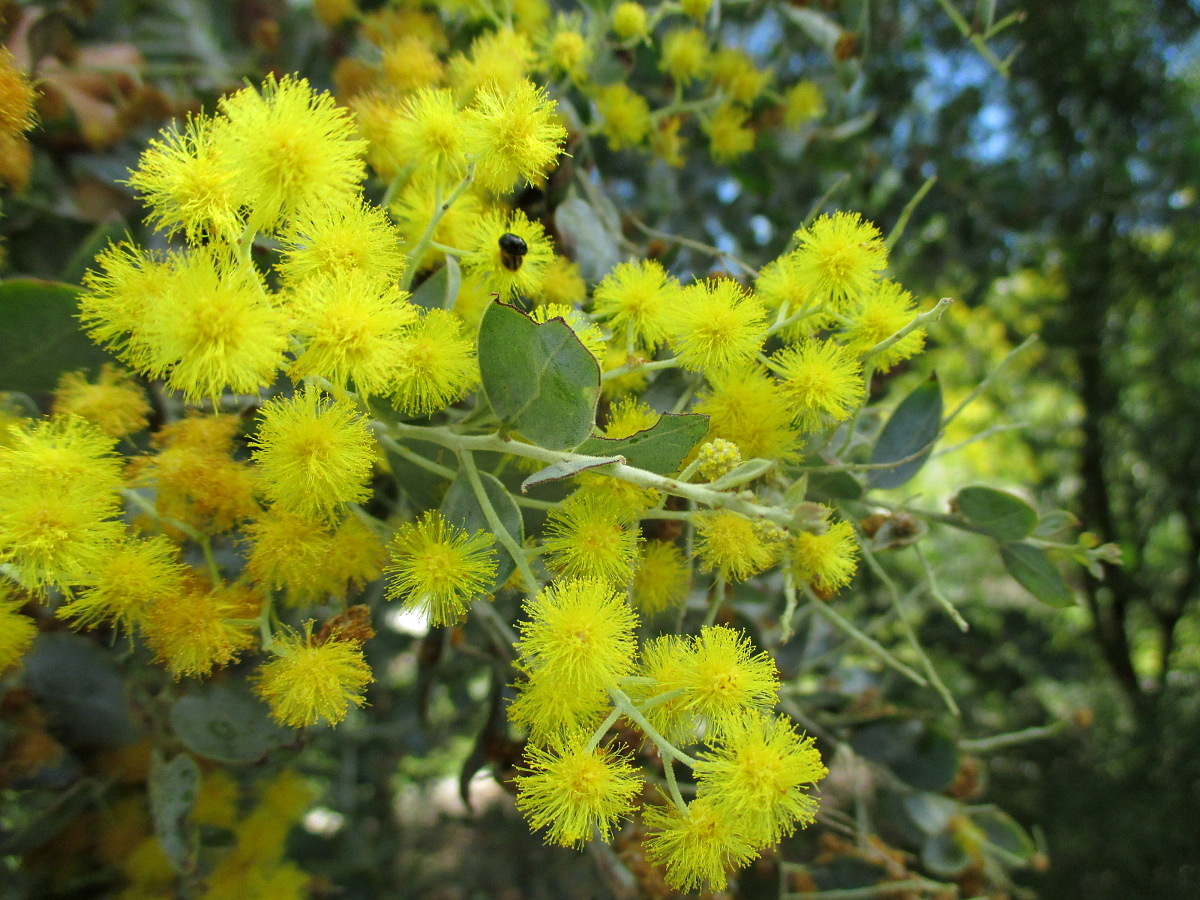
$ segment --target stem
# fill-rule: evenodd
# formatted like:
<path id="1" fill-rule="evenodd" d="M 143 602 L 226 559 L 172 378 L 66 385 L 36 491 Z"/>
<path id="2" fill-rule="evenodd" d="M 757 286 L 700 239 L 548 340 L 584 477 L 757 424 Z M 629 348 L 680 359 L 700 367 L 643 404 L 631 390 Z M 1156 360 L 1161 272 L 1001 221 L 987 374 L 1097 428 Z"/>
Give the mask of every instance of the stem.
<path id="1" fill-rule="evenodd" d="M 684 752 L 675 747 L 652 726 L 626 693 L 618 687 L 610 687 L 609 693 L 620 712 L 636 724 L 643 732 L 656 746 L 665 758 L 669 756 L 679 760 L 690 767 L 696 766 L 698 761 Z"/>
<path id="2" fill-rule="evenodd" d="M 965 408 L 979 396 L 990 384 L 1004 367 L 1021 352 L 1038 340 L 1038 334 L 1032 334 L 1009 352 L 992 371 L 987 374 L 976 387 L 943 421 L 941 429 L 943 432 Z"/>
<path id="3" fill-rule="evenodd" d="M 942 592 L 938 586 L 933 568 L 919 543 L 914 543 L 913 547 L 923 568 L 928 585 L 930 596 L 944 608 L 947 613 L 963 632 L 969 631 L 969 625 L 959 612 Z"/>
<path id="4" fill-rule="evenodd" d="M 684 483 L 673 477 L 663 476 L 625 464 L 613 462 L 606 470 L 606 474 L 630 483 L 688 499 L 709 507 L 730 509 L 753 519 L 766 519 L 787 528 L 792 518 L 791 511 L 775 506 L 765 506 L 752 501 L 752 493 L 716 491 L 704 486 Z M 461 435 L 442 427 L 427 427 L 396 423 L 389 427 L 395 434 L 446 446 L 462 456 L 469 451 L 492 451 L 530 458 L 548 463 L 587 461 L 593 457 L 569 452 L 550 450 L 497 434 L 481 435 Z"/>
<path id="5" fill-rule="evenodd" d="M 682 813 L 687 814 L 687 805 L 682 796 L 675 777 L 673 761 L 670 756 L 663 755 L 663 764 L 664 772 L 672 799 Z"/>
<path id="6" fill-rule="evenodd" d="M 928 178 L 905 206 L 895 225 L 885 240 L 885 246 L 890 250 L 894 248 L 903 234 L 912 215 L 916 208 L 928 193 L 937 181 L 937 176 L 933 175 Z"/>
<path id="7" fill-rule="evenodd" d="M 663 232 L 646 225 L 636 218 L 630 219 L 637 228 L 652 237 L 679 244 L 720 259 L 727 260 L 735 265 L 751 276 L 757 278 L 758 270 L 743 261 L 739 258 L 717 247 L 687 238 Z"/>
<path id="8" fill-rule="evenodd" d="M 594 751 L 609 729 L 617 720 L 623 714 L 619 708 L 614 708 L 593 734 L 585 746 L 583 751 L 589 753 Z"/>
<path id="9" fill-rule="evenodd" d="M 501 522 L 485 491 L 472 455 L 469 451 L 460 451 L 459 459 L 487 521 L 495 537 L 509 553 L 526 583 L 528 596 L 533 596 L 537 591 L 538 585 L 522 549 Z"/>
<path id="10" fill-rule="evenodd" d="M 430 246 L 434 233 L 451 206 L 457 201 L 473 182 L 476 163 L 472 162 L 468 164 L 463 178 L 446 199 L 438 203 L 428 225 L 408 254 L 408 265 L 401 278 L 400 288 L 406 290 L 410 287 L 419 262 Z"/>
<path id="11" fill-rule="evenodd" d="M 1030 741 L 1054 737 L 1067 727 L 1066 721 L 1060 721 L 1046 726 L 1035 726 L 1012 732 L 974 740 L 959 740 L 958 747 L 963 751 L 973 753 L 984 753 L 1009 747 Z"/>
<path id="12" fill-rule="evenodd" d="M 705 628 L 713 625 L 717 614 L 725 599 L 726 589 L 726 580 L 718 574 L 714 582 L 713 589 L 713 596 L 707 613 L 701 627 Z"/>
<path id="13" fill-rule="evenodd" d="M 940 893 L 955 892 L 956 885 L 944 884 L 921 878 L 915 878 L 856 888 L 833 889 L 817 891 L 785 892 L 781 893 L 781 900 L 865 900 L 896 893 L 905 893 L 915 890 L 935 891 Z"/>
<path id="14" fill-rule="evenodd" d="M 952 695 L 941 679 L 931 661 L 921 645 L 904 608 L 903 602 L 895 583 L 883 568 L 869 548 L 860 541 L 860 548 L 864 558 L 875 573 L 886 586 L 901 625 L 910 644 L 917 654 L 932 685 L 954 716 L 959 717 L 961 713 Z"/>
<path id="15" fill-rule="evenodd" d="M 889 349 L 913 331 L 939 319 L 950 305 L 954 302 L 951 298 L 942 297 L 934 307 L 927 311 L 919 314 L 909 323 L 894 334 L 864 352 L 861 358 L 864 362 L 872 357 Z"/>
<path id="16" fill-rule="evenodd" d="M 436 463 L 405 447 L 377 428 L 377 437 L 382 444 L 402 458 L 425 470 L 451 481 L 458 475 L 456 471 Z"/>
<path id="17" fill-rule="evenodd" d="M 219 584 L 222 580 L 220 570 L 215 560 L 211 545 L 211 541 L 208 535 L 201 535 L 200 540 L 198 542 L 203 552 L 210 577 L 215 585 Z"/>
<path id="18" fill-rule="evenodd" d="M 627 362 L 613 369 L 604 372 L 601 377 L 602 381 L 608 381 L 633 372 L 653 371 L 670 368 L 675 368 L 679 366 L 678 357 L 672 357 L 668 359 L 632 362 Z"/>
<path id="19" fill-rule="evenodd" d="M 877 642 L 840 615 L 814 594 L 809 586 L 805 585 L 804 590 L 817 611 L 838 628 L 871 651 L 887 664 L 920 686 L 927 687 L 929 683 L 925 678 L 899 660 Z"/>
<path id="20" fill-rule="evenodd" d="M 510 659 L 515 658 L 514 648 L 518 641 L 518 637 L 509 623 L 504 620 L 495 609 L 490 602 L 483 600 L 477 600 L 472 603 L 472 608 L 493 632 L 498 641 L 505 649 Z"/>

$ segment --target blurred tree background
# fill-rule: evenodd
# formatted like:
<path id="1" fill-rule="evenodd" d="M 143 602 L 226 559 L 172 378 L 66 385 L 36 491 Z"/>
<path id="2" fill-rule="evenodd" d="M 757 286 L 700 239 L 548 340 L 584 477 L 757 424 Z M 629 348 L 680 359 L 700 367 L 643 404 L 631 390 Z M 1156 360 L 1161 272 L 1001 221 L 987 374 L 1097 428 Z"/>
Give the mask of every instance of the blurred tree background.
<path id="1" fill-rule="evenodd" d="M 955 296 L 965 307 L 942 322 L 930 364 L 897 377 L 916 379 L 931 367 L 964 394 L 1031 333 L 1041 337 L 971 409 L 970 428 L 996 434 L 944 459 L 917 484 L 920 506 L 937 508 L 939 474 L 1026 491 L 1040 508 L 1068 508 L 1087 532 L 1122 547 L 1123 563 L 1067 573 L 1080 603 L 1065 611 L 1014 600 L 997 564 L 951 536 L 936 551 L 972 628 L 963 634 L 943 617 L 924 617 L 919 630 L 976 730 L 1019 735 L 1009 744 L 959 742 L 986 762 L 958 778 L 977 778 L 1038 841 L 1049 862 L 1014 874 L 1017 884 L 1039 898 L 1195 898 L 1200 885 L 1200 486 L 1200 6 L 1191 0 L 977 0 L 794 0 L 727 4 L 724 37 L 791 76 L 818 73 L 831 110 L 825 123 L 800 135 L 773 130 L 769 111 L 756 112 L 757 148 L 728 166 L 692 161 L 679 170 L 597 146 L 594 156 L 617 206 L 659 229 L 715 245 L 758 265 L 778 254 L 816 199 L 891 224 L 926 187 L 892 263 L 898 279 L 930 296 Z M 27 173 L 6 156 L 4 273 L 77 282 L 97 248 L 136 225 L 141 211 L 120 182 L 149 137 L 168 120 L 265 71 L 298 71 L 329 84 L 349 33 L 320 27 L 306 7 L 269 2 L 128 2 L 3 4 L 9 28 L 39 6 L 45 14 L 19 40 L 40 55 L 70 45 L 58 68 L 43 68 L 43 123 Z M 360 813 L 332 839 L 305 832 L 299 851 L 312 860 L 340 859 L 337 881 L 356 897 L 382 891 L 374 860 L 393 852 L 414 896 L 436 896 L 435 882 L 461 877 L 465 892 L 494 890 L 498 879 L 526 885 L 526 896 L 563 896 L 606 860 L 559 855 L 490 810 L 470 829 L 415 817 L 389 828 L 391 798 L 353 781 L 353 767 L 422 805 L 427 775 L 444 772 L 443 756 L 477 756 L 478 705 L 457 657 L 436 672 L 453 690 L 443 697 L 422 680 L 372 700 L 382 729 L 349 755 L 324 760 L 334 808 Z M 432 651 L 412 636 L 380 630 L 372 664 Z M 806 13 L 839 24 L 836 45 L 821 46 Z M 988 42 L 971 38 L 1010 14 L 1018 21 Z M 111 63 L 103 80 L 86 75 L 88 58 Z M 430 696 L 445 705 L 428 722 Z"/>

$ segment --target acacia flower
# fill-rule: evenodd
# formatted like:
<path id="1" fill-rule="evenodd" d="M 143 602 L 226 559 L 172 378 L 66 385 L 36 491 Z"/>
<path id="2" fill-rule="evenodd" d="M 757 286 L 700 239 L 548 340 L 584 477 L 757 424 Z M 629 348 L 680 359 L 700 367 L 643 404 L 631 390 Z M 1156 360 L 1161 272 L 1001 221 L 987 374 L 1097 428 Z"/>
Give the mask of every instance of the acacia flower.
<path id="1" fill-rule="evenodd" d="M 253 266 L 235 258 L 230 252 L 215 245 L 207 245 L 175 257 L 157 285 L 148 285 L 156 299 L 143 307 L 141 320 L 136 326 L 131 362 L 138 370 L 154 378 L 165 378 L 169 388 L 182 391 L 187 400 L 214 399 L 227 390 L 239 393 L 255 393 L 271 384 L 281 364 L 289 335 L 285 313 L 269 300 L 260 276 Z"/>
<path id="2" fill-rule="evenodd" d="M 645 8 L 639 3 L 632 0 L 624 0 L 615 6 L 612 12 L 612 31 L 623 40 L 646 37 L 648 30 L 648 16 Z"/>
<path id="3" fill-rule="evenodd" d="M 701 78 L 709 71 L 711 64 L 711 57 L 705 33 L 695 28 L 682 28 L 668 31 L 662 41 L 659 68 L 680 84 L 685 86 L 692 81 Z"/>
<path id="4" fill-rule="evenodd" d="M 865 297 L 875 286 L 879 273 L 888 266 L 888 252 L 877 227 L 862 218 L 859 213 L 840 212 L 819 217 L 810 227 L 797 231 L 795 236 L 798 246 L 795 252 L 798 270 L 810 294 L 820 302 L 827 303 L 836 310 L 844 309 L 848 303 Z"/>
<path id="5" fill-rule="evenodd" d="M 350 272 L 358 273 L 385 284 L 396 282 L 405 270 L 407 258 L 401 246 L 403 238 L 385 210 L 358 199 L 351 203 L 305 209 L 288 233 L 281 238 L 283 254 L 275 268 L 286 283 L 296 284 L 313 275 L 333 276 Z"/>
<path id="6" fill-rule="evenodd" d="M 21 70 L 14 55 L 5 47 L 0 47 L 0 135 L 14 137 L 32 128 L 36 120 L 35 104 L 39 93 Z"/>
<path id="7" fill-rule="evenodd" d="M 526 600 L 522 607 L 528 619 L 519 625 L 521 638 L 517 645 L 521 655 L 523 667 L 544 677 L 585 692 L 608 687 L 632 670 L 636 644 L 634 632 L 638 620 L 622 594 L 600 580 L 567 578 L 551 583 L 532 600 Z"/>
<path id="8" fill-rule="evenodd" d="M 710 139 L 710 151 L 715 162 L 722 163 L 729 162 L 748 153 L 753 148 L 756 137 L 755 131 L 745 126 L 749 116 L 749 112 L 736 105 L 728 103 L 720 105 L 705 123 L 704 128 Z"/>
<path id="9" fill-rule="evenodd" d="M 574 17 L 565 17 L 560 15 L 552 29 L 548 32 L 542 52 L 546 68 L 566 74 L 578 85 L 587 80 L 587 68 L 593 56 L 593 50 L 586 37 L 581 31 L 581 23 Z"/>
<path id="10" fill-rule="evenodd" d="M 786 348 L 773 356 L 771 361 L 781 377 L 780 389 L 788 401 L 795 421 L 803 432 L 814 431 L 830 422 L 843 422 L 865 398 L 865 387 L 860 363 L 851 353 L 833 341 L 810 340 Z"/>
<path id="11" fill-rule="evenodd" d="M 757 847 L 773 846 L 784 836 L 792 833 L 797 825 L 806 826 L 814 821 L 818 801 L 804 790 L 828 774 L 812 738 L 798 735 L 788 720 L 752 711 L 728 722 L 713 748 L 703 752 L 694 770 L 699 794 L 731 819 L 742 822 L 746 836 Z"/>
<path id="12" fill-rule="evenodd" d="M 444 66 L 430 42 L 420 35 L 408 34 L 382 47 L 380 62 L 388 87 L 400 92 L 410 92 L 440 82 L 444 76 Z"/>
<path id="13" fill-rule="evenodd" d="M 467 111 L 467 150 L 477 160 L 476 179 L 484 188 L 500 193 L 508 193 L 520 180 L 531 185 L 540 180 L 553 165 L 562 151 L 567 132 L 555 116 L 554 103 L 543 89 L 523 79 L 511 91 L 505 92 L 493 86 L 484 87 L 477 91 L 473 102 Z"/>
<path id="14" fill-rule="evenodd" d="M 292 371 L 296 377 L 320 376 L 342 389 L 352 383 L 360 394 L 377 396 L 387 392 L 396 378 L 408 327 L 418 319 L 417 309 L 409 301 L 408 293 L 360 269 L 347 269 L 324 275 L 310 276 L 294 286 L 290 293 L 290 306 L 295 318 L 295 334 L 303 344 L 303 350 L 295 360 Z"/>
<path id="15" fill-rule="evenodd" d="M 698 721 L 682 685 L 691 657 L 691 642 L 689 638 L 673 634 L 665 634 L 646 641 L 643 645 L 641 660 L 636 672 L 639 677 L 628 682 L 624 688 L 654 729 L 673 744 L 681 746 L 695 741 Z"/>
<path id="16" fill-rule="evenodd" d="M 676 683 L 664 682 L 663 688 L 682 688 L 686 706 L 709 723 L 711 733 L 719 734 L 746 709 L 770 709 L 777 700 L 778 677 L 774 662 L 767 652 L 754 653 L 754 647 L 745 633 L 726 626 L 708 626 L 691 640 L 687 653 L 681 657 Z"/>
<path id="17" fill-rule="evenodd" d="M 761 301 L 730 279 L 712 279 L 689 286 L 684 292 L 683 307 L 675 309 L 672 343 L 678 354 L 681 365 L 689 370 L 718 375 L 731 369 L 751 364 L 762 348 L 767 334 L 765 314 Z"/>
<path id="18" fill-rule="evenodd" d="M 742 823 L 705 798 L 696 797 L 683 812 L 672 803 L 664 806 L 647 805 L 643 814 L 645 825 L 652 832 L 645 842 L 647 857 L 654 864 L 664 866 L 666 882 L 677 890 L 690 891 L 706 882 L 712 890 L 722 891 L 727 883 L 727 870 L 744 866 L 757 857 L 756 849 L 742 832 Z"/>
<path id="19" fill-rule="evenodd" d="M 122 437 L 143 430 L 147 425 L 151 408 L 144 392 L 129 376 L 126 372 L 105 362 L 95 383 L 89 382 L 84 372 L 63 373 L 55 391 L 52 413 L 55 417 L 79 416 L 96 424 L 104 433 L 113 437 Z"/>
<path id="20" fill-rule="evenodd" d="M 479 382 L 479 371 L 473 342 L 463 336 L 460 322 L 450 311 L 431 308 L 421 320 L 407 329 L 402 338 L 397 358 L 397 373 L 390 392 L 397 408 L 408 415 L 425 416 L 445 408 L 449 404 L 463 397 Z"/>
<path id="21" fill-rule="evenodd" d="M 541 224 L 532 221 L 520 210 L 508 211 L 497 209 L 484 214 L 476 219 L 468 243 L 470 250 L 463 258 L 463 265 L 469 271 L 477 271 L 484 275 L 489 289 L 498 293 L 503 300 L 515 295 L 536 296 L 540 291 L 543 278 L 554 257 L 553 247 Z M 519 259 L 515 269 L 502 251 L 501 238 L 507 234 L 514 235 L 524 243 L 526 251 Z"/>
<path id="22" fill-rule="evenodd" d="M 246 88 L 219 100 L 219 108 L 226 118 L 213 137 L 237 184 L 239 198 L 248 211 L 251 226 L 269 232 L 280 230 L 299 212 L 325 206 L 336 206 L 355 202 L 366 169 L 362 157 L 368 146 L 356 137 L 352 115 L 326 92 L 315 93 L 305 79 L 287 75 L 280 80 L 269 74 L 261 90 Z"/>
<path id="23" fill-rule="evenodd" d="M 129 631 L 140 621 L 150 604 L 184 593 L 186 568 L 179 559 L 177 549 L 164 536 L 147 540 L 128 538 L 119 542 L 106 553 L 102 563 L 88 578 L 89 587 L 56 611 L 59 617 L 72 619 L 78 626 L 93 627 L 105 622 L 119 622 Z"/>
<path id="24" fill-rule="evenodd" d="M 596 685 L 587 691 L 559 680 L 552 673 L 548 676 L 535 669 L 526 673 L 529 678 L 516 684 L 517 697 L 508 707 L 508 719 L 514 724 L 528 729 L 530 741 L 544 743 L 561 734 L 589 733 L 598 727 L 610 707 L 609 695 L 602 686 Z"/>
<path id="25" fill-rule="evenodd" d="M 631 596 L 638 609 L 644 614 L 651 615 L 681 605 L 686 600 L 691 584 L 690 574 L 686 559 L 681 551 L 674 543 L 660 540 L 650 540 L 646 545 L 631 586 Z"/>
<path id="26" fill-rule="evenodd" d="M 535 303 L 554 303 L 572 306 L 584 303 L 587 295 L 587 286 L 580 273 L 579 265 L 560 255 L 555 255 L 546 268 L 541 281 L 539 294 L 533 298 Z"/>
<path id="27" fill-rule="evenodd" d="M 702 444 L 697 454 L 698 466 L 698 474 L 705 480 L 710 482 L 715 481 L 734 470 L 743 460 L 740 448 L 734 443 L 723 438 L 715 438 Z"/>
<path id="28" fill-rule="evenodd" d="M 423 89 L 412 94 L 401 104 L 398 114 L 392 122 L 388 138 L 388 147 L 393 150 L 396 164 L 402 167 L 412 166 L 419 170 L 431 170 L 447 181 L 461 177 L 466 167 L 467 132 L 464 115 L 459 109 L 452 91 L 444 89 Z"/>
<path id="29" fill-rule="evenodd" d="M 737 445 L 744 457 L 789 460 L 797 457 L 800 434 L 793 424 L 786 399 L 778 383 L 756 366 L 729 371 L 710 378 L 712 387 L 699 393 L 695 411 L 709 416 L 708 440 L 724 439 Z"/>
<path id="30" fill-rule="evenodd" d="M 608 320 L 615 333 L 623 338 L 627 329 L 632 329 L 636 337 L 650 346 L 660 343 L 668 337 L 682 298 L 682 287 L 657 261 L 649 259 L 620 263 L 609 272 L 594 289 L 593 312 L 599 318 Z"/>
<path id="31" fill-rule="evenodd" d="M 185 675 L 198 677 L 205 675 L 236 660 L 240 653 L 253 645 L 257 635 L 241 625 L 228 620 L 252 619 L 258 610 L 247 609 L 248 596 L 243 589 L 230 586 L 208 588 L 197 580 L 192 582 L 182 591 L 160 596 L 147 606 L 140 621 L 143 636 L 159 662 L 177 679 Z"/>
<path id="32" fill-rule="evenodd" d="M 597 88 L 594 101 L 602 121 L 602 132 L 613 150 L 636 147 L 646 139 L 653 125 L 649 105 L 646 99 L 621 82 Z"/>
<path id="33" fill-rule="evenodd" d="M 210 236 L 230 241 L 237 239 L 243 226 L 235 175 L 223 161 L 214 134 L 218 126 L 212 118 L 202 115 L 188 119 L 182 130 L 176 125 L 161 133 L 162 140 L 151 139 L 127 183 L 142 195 L 142 199 L 150 208 L 149 222 L 170 234 L 182 231 L 190 242 L 199 243 Z"/>
<path id="34" fill-rule="evenodd" d="M 351 705 L 361 707 L 366 703 L 363 693 L 373 676 L 358 642 L 341 639 L 335 634 L 320 643 L 313 638 L 309 621 L 305 635 L 291 634 L 276 638 L 274 646 L 276 657 L 262 665 L 255 678 L 256 690 L 270 705 L 272 719 L 291 728 L 307 727 L 323 720 L 334 726 L 344 719 Z"/>
<path id="35" fill-rule="evenodd" d="M 881 282 L 877 290 L 864 299 L 858 307 L 847 314 L 849 322 L 839 336 L 849 353 L 861 356 L 909 324 L 915 316 L 914 302 L 911 294 L 894 281 L 886 280 Z M 872 357 L 871 363 L 881 371 L 886 372 L 899 362 L 915 355 L 924 347 L 925 330 L 917 327 L 890 347 Z"/>
<path id="36" fill-rule="evenodd" d="M 570 739 L 557 739 L 548 748 L 530 743 L 526 750 L 527 768 L 515 778 L 517 790 L 517 805 L 534 829 L 548 828 L 546 841 L 563 846 L 582 847 L 597 831 L 601 840 L 609 841 L 618 820 L 632 811 L 634 795 L 639 792 L 643 780 L 640 772 L 626 757 L 606 748 L 587 749 L 582 734 Z"/>
<path id="37" fill-rule="evenodd" d="M 391 542 L 393 561 L 387 570 L 390 577 L 386 595 L 390 599 L 404 598 L 406 610 L 415 610 L 424 614 L 432 626 L 452 625 L 463 617 L 471 601 L 491 591 L 496 575 L 497 563 L 493 537 L 482 529 L 472 534 L 448 521 L 438 512 L 425 512 L 418 522 L 404 524 L 396 533 Z"/>
<path id="38" fill-rule="evenodd" d="M 784 107 L 784 121 L 787 126 L 793 128 L 821 118 L 826 114 L 826 103 L 819 85 L 809 80 L 801 80 L 786 92 Z"/>
<path id="39" fill-rule="evenodd" d="M 744 50 L 739 47 L 723 47 L 716 52 L 713 61 L 713 83 L 724 91 L 733 100 L 742 105 L 750 105 L 765 89 L 771 78 L 771 72 L 757 69 L 751 56 Z"/>
<path id="40" fill-rule="evenodd" d="M 12 596 L 11 590 L 5 585 L 0 584 L 0 674 L 4 673 L 24 656 L 37 634 L 37 625 L 33 619 L 19 612 L 21 602 Z"/>
<path id="41" fill-rule="evenodd" d="M 729 510 L 715 510 L 699 515 L 696 522 L 697 542 L 696 552 L 705 571 L 717 570 L 723 579 L 736 582 L 743 581 L 773 564 L 777 558 L 778 544 L 771 540 L 746 517 Z"/>
<path id="42" fill-rule="evenodd" d="M 526 35 L 507 26 L 481 35 L 473 41 L 467 55 L 459 54 L 451 58 L 449 65 L 450 81 L 460 99 L 468 101 L 483 90 L 490 87 L 504 94 L 528 83 L 526 77 L 535 59 L 535 52 Z"/>
<path id="43" fill-rule="evenodd" d="M 365 500 L 370 492 L 367 484 L 375 459 L 375 447 L 367 421 L 348 400 L 330 400 L 311 387 L 290 397 L 273 400 L 262 409 L 259 429 L 251 444 L 265 495 L 284 510 L 312 517 L 330 517 L 345 504 Z"/>
<path id="44" fill-rule="evenodd" d="M 601 503 L 591 494 L 577 492 L 551 511 L 547 518 L 543 540 L 547 567 L 568 576 L 597 578 L 622 584 L 628 580 L 641 540 L 640 530 L 618 512 Z"/>
<path id="45" fill-rule="evenodd" d="M 47 420 L 9 427 L 6 446 L 0 447 L 0 562 L 12 565 L 11 574 L 29 590 L 42 594 L 50 585 L 64 589 L 85 579 L 99 566 L 112 545 L 125 530 L 116 519 L 119 512 L 118 493 L 123 485 L 120 459 L 112 453 L 115 440 L 81 418 L 73 416 Z"/>
<path id="46" fill-rule="evenodd" d="M 853 526 L 848 521 L 839 520 L 830 524 L 823 534 L 806 531 L 795 535 L 791 552 L 791 569 L 797 579 L 810 584 L 815 589 L 823 593 L 832 594 L 849 583 L 855 574 L 859 549 Z"/>
<path id="47" fill-rule="evenodd" d="M 304 605 L 324 599 L 318 574 L 335 556 L 332 536 L 324 520 L 289 512 L 277 507 L 269 507 L 239 530 L 250 545 L 246 568 L 255 583 L 273 590 L 283 590 L 288 604 Z"/>

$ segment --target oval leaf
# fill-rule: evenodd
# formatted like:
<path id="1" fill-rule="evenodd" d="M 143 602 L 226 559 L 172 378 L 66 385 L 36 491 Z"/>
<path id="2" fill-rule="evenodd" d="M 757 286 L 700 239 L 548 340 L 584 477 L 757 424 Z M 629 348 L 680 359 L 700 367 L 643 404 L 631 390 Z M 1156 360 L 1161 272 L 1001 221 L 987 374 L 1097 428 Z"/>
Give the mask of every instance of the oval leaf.
<path id="1" fill-rule="evenodd" d="M 540 446 L 556 450 L 568 450 L 576 447 L 587 438 L 593 426 L 600 385 L 599 365 L 571 329 L 560 318 L 539 324 L 512 306 L 496 302 L 490 304 L 482 318 L 479 337 L 479 361 L 484 391 L 492 408 L 503 423 Z M 588 455 L 610 455 L 586 451 Z"/>
<path id="2" fill-rule="evenodd" d="M 940 431 L 943 405 L 940 384 L 935 374 L 930 380 L 920 385 L 901 402 L 885 426 L 875 446 L 869 462 L 874 465 L 885 464 L 888 468 L 871 470 L 868 481 L 873 488 L 894 488 L 908 481 L 919 471 L 928 457 Z"/>
<path id="3" fill-rule="evenodd" d="M 990 845 L 1023 861 L 1028 861 L 1038 849 L 1032 839 L 1012 817 L 998 808 L 988 806 L 969 813 L 971 820 L 983 831 Z"/>
<path id="4" fill-rule="evenodd" d="M 77 321 L 79 289 L 71 285 L 34 279 L 13 279 L 0 282 L 0 382 L 5 390 L 29 393 L 48 393 L 54 389 L 61 374 L 77 370 L 96 371 L 109 357 L 87 337 Z"/>
<path id="5" fill-rule="evenodd" d="M 902 801 L 904 810 L 917 826 L 927 835 L 938 834 L 946 829 L 951 819 L 960 812 L 961 806 L 955 801 L 941 795 L 922 791 L 906 795 Z"/>
<path id="6" fill-rule="evenodd" d="M 971 857 L 955 838 L 951 832 L 947 831 L 930 837 L 924 844 L 921 851 L 921 862 L 931 873 L 944 878 L 956 878 L 971 864 Z"/>
<path id="7" fill-rule="evenodd" d="M 684 459 L 707 432 L 709 424 L 708 416 L 697 414 L 663 414 L 655 425 L 624 438 L 614 439 L 595 436 L 590 437 L 579 446 L 577 452 L 591 456 L 624 456 L 628 465 L 663 475 L 676 473 Z"/>
<path id="8" fill-rule="evenodd" d="M 88 639 L 78 635 L 65 633 L 46 633 L 38 637 L 25 661 L 27 679 L 30 690 L 50 715 L 52 722 L 70 745 L 110 747 L 122 745 L 137 739 L 139 731 L 130 714 L 124 682 L 113 657 Z"/>
<path id="9" fill-rule="evenodd" d="M 460 471 L 450 486 L 439 510 L 447 520 L 463 528 L 471 535 L 480 530 L 492 532 L 482 507 L 472 488 L 470 480 L 465 472 Z M 488 473 L 480 472 L 479 476 L 485 493 L 498 518 L 517 546 L 521 546 L 524 536 L 522 512 L 505 486 L 497 479 Z M 497 540 L 495 547 L 497 551 L 497 571 L 493 589 L 498 589 L 508 578 L 516 567 L 515 562 Z"/>
<path id="10" fill-rule="evenodd" d="M 187 872 L 191 867 L 196 845 L 195 834 L 189 819 L 200 786 L 200 771 L 195 761 L 186 753 L 178 755 L 168 762 L 156 751 L 151 760 L 148 785 L 152 816 L 156 835 L 165 855 L 173 867 L 180 872 Z"/>
<path id="11" fill-rule="evenodd" d="M 1001 541 L 1019 541 L 1029 535 L 1038 524 L 1038 516 L 1035 509 L 1015 495 L 983 486 L 974 486 L 962 489 L 953 501 L 957 509 L 967 520 Z"/>
<path id="12" fill-rule="evenodd" d="M 251 763 L 260 760 L 271 750 L 288 742 L 291 734 L 270 721 L 267 708 L 249 691 L 244 683 L 226 683 L 201 686 L 175 702 L 170 712 L 171 728 L 188 749 L 202 757 L 228 763 Z"/>
<path id="13" fill-rule="evenodd" d="M 1057 568 L 1042 549 L 1027 543 L 1005 543 L 1000 548 L 1002 560 L 1008 573 L 1037 599 L 1051 606 L 1064 607 L 1071 606 L 1075 602 L 1073 593 L 1067 586 Z"/>

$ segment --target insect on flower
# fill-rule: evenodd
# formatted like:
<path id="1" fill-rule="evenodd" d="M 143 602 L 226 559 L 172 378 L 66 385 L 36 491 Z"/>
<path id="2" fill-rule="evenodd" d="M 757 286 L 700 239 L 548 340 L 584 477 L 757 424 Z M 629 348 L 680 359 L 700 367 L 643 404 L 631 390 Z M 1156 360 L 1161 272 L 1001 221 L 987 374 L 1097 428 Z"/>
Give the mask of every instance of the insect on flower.
<path id="1" fill-rule="evenodd" d="M 504 267 L 511 271 L 518 271 L 521 267 L 529 248 L 525 240 L 519 236 L 510 232 L 507 232 L 501 235 L 498 242 L 501 254 L 501 261 Z"/>

